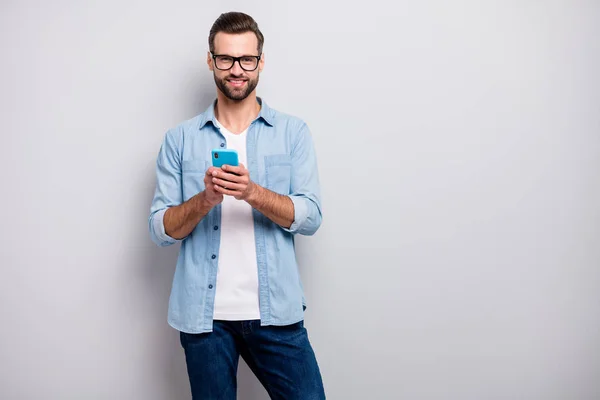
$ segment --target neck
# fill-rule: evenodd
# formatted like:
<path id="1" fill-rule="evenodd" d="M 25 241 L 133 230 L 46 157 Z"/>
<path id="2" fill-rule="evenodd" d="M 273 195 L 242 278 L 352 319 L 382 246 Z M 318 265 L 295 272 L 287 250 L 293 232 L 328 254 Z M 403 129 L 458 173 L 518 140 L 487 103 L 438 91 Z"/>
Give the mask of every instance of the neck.
<path id="1" fill-rule="evenodd" d="M 226 97 L 218 90 L 217 102 L 215 106 L 215 116 L 222 125 L 228 130 L 233 133 L 242 133 L 258 115 L 261 107 L 257 100 L 255 92 L 251 93 L 247 98 L 241 101 L 234 101 Z"/>

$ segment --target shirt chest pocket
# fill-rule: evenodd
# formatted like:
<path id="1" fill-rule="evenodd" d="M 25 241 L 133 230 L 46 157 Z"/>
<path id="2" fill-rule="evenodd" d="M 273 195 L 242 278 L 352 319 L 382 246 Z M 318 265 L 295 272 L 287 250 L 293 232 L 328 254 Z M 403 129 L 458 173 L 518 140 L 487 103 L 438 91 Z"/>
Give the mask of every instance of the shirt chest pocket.
<path id="1" fill-rule="evenodd" d="M 290 194 L 292 161 L 290 156 L 286 154 L 277 154 L 265 156 L 266 181 L 267 189 L 283 195 L 287 195 Z"/>
<path id="2" fill-rule="evenodd" d="M 184 202 L 205 189 L 204 179 L 206 171 L 207 171 L 210 165 L 210 161 L 199 159 L 194 159 L 190 160 L 184 160 L 182 163 L 182 193 Z"/>

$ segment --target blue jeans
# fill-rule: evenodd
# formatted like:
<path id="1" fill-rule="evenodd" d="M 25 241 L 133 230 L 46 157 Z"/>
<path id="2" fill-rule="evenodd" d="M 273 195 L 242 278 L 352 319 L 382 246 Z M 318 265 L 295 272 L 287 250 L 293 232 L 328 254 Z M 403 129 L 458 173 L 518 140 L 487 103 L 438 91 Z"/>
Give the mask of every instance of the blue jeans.
<path id="1" fill-rule="evenodd" d="M 237 373 L 239 357 L 243 358 L 266 390 L 271 399 L 300 400 L 317 400 L 326 399 L 320 371 L 303 321 L 287 326 L 260 326 L 260 320 L 250 321 L 214 321 L 212 333 L 191 334 L 180 331 L 180 340 L 185 353 L 187 368 L 193 400 L 223 400 L 236 399 L 237 389 Z"/>

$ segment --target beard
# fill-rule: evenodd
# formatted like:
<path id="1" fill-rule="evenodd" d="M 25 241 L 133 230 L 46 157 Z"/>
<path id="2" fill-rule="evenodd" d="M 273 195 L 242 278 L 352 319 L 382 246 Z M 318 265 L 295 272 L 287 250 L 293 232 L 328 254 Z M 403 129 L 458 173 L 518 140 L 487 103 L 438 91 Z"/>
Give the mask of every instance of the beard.
<path id="1" fill-rule="evenodd" d="M 223 78 L 218 78 L 215 73 L 213 73 L 215 82 L 217 86 L 228 99 L 235 101 L 241 101 L 247 98 L 254 90 L 257 87 L 259 79 L 258 74 L 255 79 L 250 78 L 238 77 L 231 75 L 229 75 Z M 246 84 L 241 88 L 235 88 L 227 85 L 227 79 L 246 79 Z"/>

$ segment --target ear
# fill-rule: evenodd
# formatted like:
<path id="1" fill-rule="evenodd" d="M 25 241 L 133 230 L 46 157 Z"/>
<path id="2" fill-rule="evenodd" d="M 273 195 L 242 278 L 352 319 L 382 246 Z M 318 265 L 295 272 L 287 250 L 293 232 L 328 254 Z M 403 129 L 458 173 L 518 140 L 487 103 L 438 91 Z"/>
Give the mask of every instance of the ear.
<path id="1" fill-rule="evenodd" d="M 264 69 L 265 57 L 264 51 L 261 56 L 261 58 L 259 62 L 259 72 L 263 72 L 261 71 Z"/>
<path id="2" fill-rule="evenodd" d="M 208 67 L 211 72 L 214 70 L 213 60 L 210 51 L 208 51 L 207 54 L 207 63 Z"/>

